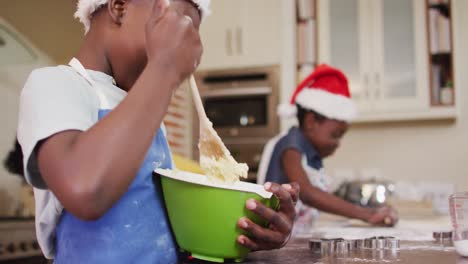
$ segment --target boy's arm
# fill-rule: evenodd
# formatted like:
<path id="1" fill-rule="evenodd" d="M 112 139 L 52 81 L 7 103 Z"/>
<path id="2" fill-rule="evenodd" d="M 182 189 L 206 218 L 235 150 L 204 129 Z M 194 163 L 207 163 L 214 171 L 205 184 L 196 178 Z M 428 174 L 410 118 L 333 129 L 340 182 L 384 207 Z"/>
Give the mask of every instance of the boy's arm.
<path id="1" fill-rule="evenodd" d="M 65 131 L 54 135 L 43 141 L 36 149 L 40 172 L 49 189 L 54 193 L 66 209 L 77 217 L 87 220 L 93 220 L 102 216 L 127 190 L 141 166 L 155 133 L 160 125 L 168 107 L 173 91 L 192 72 L 199 61 L 202 51 L 199 35 L 189 18 L 169 8 L 162 18 L 149 22 L 147 31 L 149 62 L 127 96 L 115 109 L 99 122 L 85 132 L 75 131 Z M 155 4 L 155 13 L 159 7 Z"/>
<path id="2" fill-rule="evenodd" d="M 377 212 L 373 210 L 358 206 L 348 202 L 332 194 L 325 192 L 314 186 L 310 183 L 301 163 L 301 153 L 293 149 L 287 149 L 282 156 L 282 165 L 289 180 L 297 182 L 300 186 L 300 198 L 302 202 L 321 211 L 361 220 L 374 224 L 383 223 L 384 219 L 387 215 L 385 212 Z"/>

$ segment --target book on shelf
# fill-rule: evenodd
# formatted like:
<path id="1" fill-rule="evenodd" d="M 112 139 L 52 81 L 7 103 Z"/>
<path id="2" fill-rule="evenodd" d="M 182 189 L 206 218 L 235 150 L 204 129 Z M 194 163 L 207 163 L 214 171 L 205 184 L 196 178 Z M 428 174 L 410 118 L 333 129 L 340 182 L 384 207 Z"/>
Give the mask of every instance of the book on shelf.
<path id="1" fill-rule="evenodd" d="M 439 10 L 433 9 L 429 9 L 429 22 L 430 44 L 430 50 L 431 54 L 444 53 L 451 53 L 451 36 L 450 19 L 440 14 Z"/>
<path id="2" fill-rule="evenodd" d="M 440 92 L 441 80 L 441 76 L 442 70 L 440 65 L 433 64 L 432 66 L 431 64 L 431 78 L 432 76 L 431 84 L 431 88 L 432 102 L 436 104 L 440 104 Z"/>

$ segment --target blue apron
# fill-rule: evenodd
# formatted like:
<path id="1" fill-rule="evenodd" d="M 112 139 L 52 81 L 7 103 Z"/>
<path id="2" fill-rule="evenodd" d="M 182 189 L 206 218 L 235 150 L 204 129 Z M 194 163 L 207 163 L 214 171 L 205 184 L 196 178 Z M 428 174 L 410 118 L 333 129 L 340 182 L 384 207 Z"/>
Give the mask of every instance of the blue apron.
<path id="1" fill-rule="evenodd" d="M 134 263 L 177 263 L 177 257 L 176 246 L 174 242 L 165 210 L 159 182 L 154 183 L 152 173 L 155 168 L 172 168 L 171 154 L 164 133 L 160 127 L 138 173 L 126 192 L 112 208 L 108 210 L 104 216 L 95 221 L 83 221 L 64 210 L 56 230 L 56 250 L 55 263 L 79 264 Z M 98 85 L 87 74 L 83 67 L 75 63 L 74 68 L 94 86 Z M 100 109 L 98 115 L 99 121 L 112 110 L 106 109 Z M 159 181 L 158 177 L 155 181 Z"/>

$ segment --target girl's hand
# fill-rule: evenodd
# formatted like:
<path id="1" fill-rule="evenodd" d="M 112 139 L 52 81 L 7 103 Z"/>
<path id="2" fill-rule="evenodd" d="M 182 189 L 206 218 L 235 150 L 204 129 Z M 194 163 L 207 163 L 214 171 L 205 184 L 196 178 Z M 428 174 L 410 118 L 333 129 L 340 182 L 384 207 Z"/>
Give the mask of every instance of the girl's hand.
<path id="1" fill-rule="evenodd" d="M 376 208 L 378 209 L 373 209 L 371 216 L 367 219 L 367 222 L 373 225 L 390 226 L 394 226 L 398 221 L 398 216 L 396 211 L 392 208 L 388 206 L 384 206 L 386 207 Z"/>
<path id="2" fill-rule="evenodd" d="M 239 219 L 238 226 L 248 232 L 250 236 L 241 235 L 237 238 L 237 242 L 246 247 L 254 251 L 259 250 L 277 249 L 283 247 L 289 240 L 293 226 L 294 220 L 296 215 L 295 210 L 295 203 L 297 202 L 299 195 L 299 185 L 295 183 L 280 185 L 273 183 L 265 183 L 265 189 L 273 193 L 279 200 L 279 208 L 277 212 L 273 210 L 254 199 L 247 200 L 246 208 L 263 218 L 270 223 L 268 228 L 262 227 L 254 223 L 250 220 L 246 218 Z"/>

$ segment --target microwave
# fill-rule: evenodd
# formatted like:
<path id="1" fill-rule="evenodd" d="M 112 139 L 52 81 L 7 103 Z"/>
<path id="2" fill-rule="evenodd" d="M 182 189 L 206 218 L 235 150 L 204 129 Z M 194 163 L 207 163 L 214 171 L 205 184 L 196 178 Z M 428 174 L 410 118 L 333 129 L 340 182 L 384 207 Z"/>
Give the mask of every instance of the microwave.
<path id="1" fill-rule="evenodd" d="M 279 132 L 279 121 L 276 113 L 276 109 L 278 104 L 278 67 L 263 67 L 258 68 L 202 72 L 196 75 L 197 81 L 204 106 L 207 116 L 213 124 L 213 126 L 221 138 L 240 137 L 273 137 Z"/>
<path id="2" fill-rule="evenodd" d="M 236 160 L 245 163 L 249 166 L 249 173 L 247 181 L 255 182 L 258 167 L 264 147 L 268 140 L 279 133 L 279 119 L 276 112 L 279 99 L 279 82 L 278 77 L 279 67 L 268 67 L 199 72 L 195 77 L 199 86 L 201 96 L 207 116 L 213 124 L 214 128 Z M 198 118 L 194 110 L 193 137 L 193 148 L 194 158 L 198 160 L 198 145 L 199 129 Z"/>

